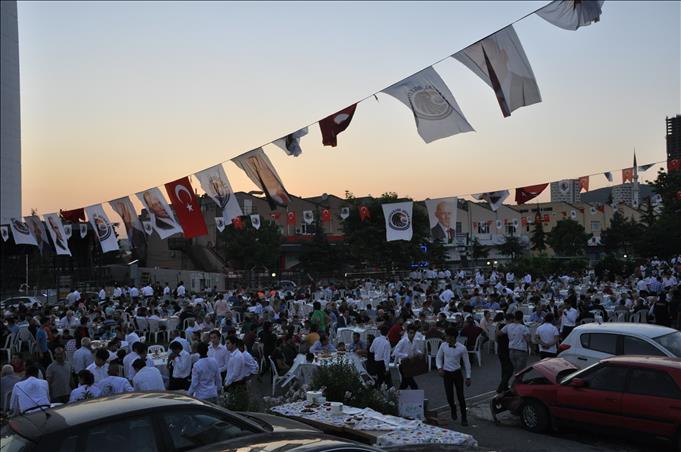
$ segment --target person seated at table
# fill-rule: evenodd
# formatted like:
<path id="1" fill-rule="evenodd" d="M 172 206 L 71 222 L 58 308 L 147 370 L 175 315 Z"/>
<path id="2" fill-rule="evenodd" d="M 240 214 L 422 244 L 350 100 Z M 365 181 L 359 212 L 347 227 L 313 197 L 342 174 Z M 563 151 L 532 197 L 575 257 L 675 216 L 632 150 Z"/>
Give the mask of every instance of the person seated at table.
<path id="1" fill-rule="evenodd" d="M 88 370 L 81 370 L 78 374 L 78 379 L 79 385 L 73 390 L 71 392 L 68 403 L 70 403 L 97 398 L 101 396 L 101 391 L 99 387 L 95 385 L 95 376 Z"/>
<path id="2" fill-rule="evenodd" d="M 468 350 L 473 350 L 478 336 L 483 335 L 483 337 L 486 337 L 486 333 L 479 326 L 475 325 L 474 319 L 470 316 L 465 319 L 463 327 L 459 335 L 466 338 L 466 346 Z"/>
<path id="3" fill-rule="evenodd" d="M 271 357 L 274 362 L 276 367 L 279 374 L 283 374 L 287 372 L 292 366 L 293 361 L 289 361 L 289 360 L 284 352 L 284 343 L 281 338 L 277 338 L 274 349 L 271 353 Z"/>
<path id="4" fill-rule="evenodd" d="M 308 346 L 309 347 L 310 347 L 320 339 L 320 334 L 318 333 L 318 329 L 315 325 L 311 325 L 310 328 L 309 333 L 306 335 L 305 340 Z"/>
<path id="5" fill-rule="evenodd" d="M 16 353 L 12 355 L 12 357 L 10 363 L 13 368 L 15 374 L 17 374 L 22 377 L 25 371 L 25 363 L 21 355 L 17 353 Z"/>
<path id="6" fill-rule="evenodd" d="M 331 353 L 336 351 L 336 347 L 331 344 L 327 336 L 322 335 L 319 340 L 314 343 L 310 349 L 310 352 L 314 354 L 319 353 Z"/>
<path id="7" fill-rule="evenodd" d="M 336 351 L 340 352 L 344 352 L 343 353 L 347 351 L 346 346 L 344 342 L 339 342 L 336 347 Z"/>
<path id="8" fill-rule="evenodd" d="M 362 341 L 360 333 L 356 332 L 353 332 L 352 337 L 352 342 L 349 344 L 348 349 L 349 351 L 357 354 L 360 356 L 366 356 L 367 350 L 366 342 Z"/>

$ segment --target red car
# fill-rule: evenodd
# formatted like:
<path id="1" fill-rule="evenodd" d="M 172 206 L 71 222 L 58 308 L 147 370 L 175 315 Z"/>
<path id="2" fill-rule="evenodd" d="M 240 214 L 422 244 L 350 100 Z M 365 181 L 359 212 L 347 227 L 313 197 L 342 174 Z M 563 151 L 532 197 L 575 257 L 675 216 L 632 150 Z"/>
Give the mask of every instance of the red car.
<path id="1" fill-rule="evenodd" d="M 519 416 L 524 429 L 534 432 L 543 432 L 563 421 L 606 427 L 640 433 L 644 433 L 673 440 L 681 451 L 681 358 L 650 356 L 617 356 L 605 360 L 581 370 L 562 358 L 545 359 L 532 365 L 517 374 L 510 390 L 491 401 L 492 416 L 507 410 Z"/>

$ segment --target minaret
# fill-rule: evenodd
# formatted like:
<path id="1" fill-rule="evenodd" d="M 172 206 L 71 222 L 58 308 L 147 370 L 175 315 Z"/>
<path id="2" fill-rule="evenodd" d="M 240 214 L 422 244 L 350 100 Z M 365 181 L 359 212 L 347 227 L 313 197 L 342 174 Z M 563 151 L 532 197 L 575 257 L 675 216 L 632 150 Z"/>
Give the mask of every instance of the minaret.
<path id="1" fill-rule="evenodd" d="M 633 171 L 632 194 L 632 207 L 637 209 L 639 206 L 639 190 L 638 177 L 637 162 L 636 157 L 635 150 L 634 148 Z"/>

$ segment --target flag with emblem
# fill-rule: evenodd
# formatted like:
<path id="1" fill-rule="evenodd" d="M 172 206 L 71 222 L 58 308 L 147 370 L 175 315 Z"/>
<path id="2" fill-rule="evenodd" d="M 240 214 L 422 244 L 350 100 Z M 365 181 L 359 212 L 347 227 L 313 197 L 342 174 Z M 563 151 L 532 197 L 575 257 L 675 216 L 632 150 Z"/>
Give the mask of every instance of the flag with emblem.
<path id="1" fill-rule="evenodd" d="M 215 219 L 216 229 L 220 232 L 222 232 L 225 228 L 225 221 L 224 217 L 215 217 Z"/>
<path id="2" fill-rule="evenodd" d="M 108 217 L 100 204 L 91 206 L 85 208 L 85 209 L 89 222 L 92 227 L 99 242 L 103 253 L 111 252 L 119 250 L 118 240 L 115 232 L 110 222 Z"/>
<path id="3" fill-rule="evenodd" d="M 87 235 L 88 229 L 88 224 L 86 223 L 80 223 L 79 225 L 79 229 L 80 237 L 83 238 Z"/>
<path id="4" fill-rule="evenodd" d="M 477 200 L 483 200 L 487 202 L 489 206 L 492 211 L 496 211 L 500 208 L 504 201 L 511 193 L 507 190 L 501 190 L 499 191 L 474 194 L 473 193 L 472 197 Z"/>
<path id="5" fill-rule="evenodd" d="M 179 222 L 187 239 L 207 235 L 208 231 L 201 209 L 188 177 L 185 177 L 165 184 L 166 190 Z"/>
<path id="6" fill-rule="evenodd" d="M 3 225 L 1 226 L 0 227 L 0 234 L 1 236 L 3 241 L 6 242 L 9 238 L 9 226 L 7 225 Z"/>
<path id="7" fill-rule="evenodd" d="M 350 208 L 348 207 L 342 207 L 340 211 L 340 218 L 344 220 L 348 218 L 350 214 Z"/>
<path id="8" fill-rule="evenodd" d="M 384 214 L 386 231 L 386 241 L 398 241 L 396 240 L 410 241 L 413 235 L 412 218 L 412 214 L 413 202 L 409 201 L 405 202 L 382 204 L 382 209 Z"/>
<path id="9" fill-rule="evenodd" d="M 302 150 L 300 144 L 300 138 L 308 134 L 308 128 L 306 127 L 279 139 L 275 140 L 273 143 L 282 149 L 288 155 L 296 157 L 302 154 Z"/>
<path id="10" fill-rule="evenodd" d="M 322 136 L 324 146 L 337 146 L 337 136 L 342 132 L 346 130 L 353 118 L 357 105 L 358 104 L 354 104 L 319 121 L 319 124 Z"/>
<path id="11" fill-rule="evenodd" d="M 321 221 L 325 223 L 327 223 L 331 222 L 331 214 L 330 209 L 329 209 L 326 208 L 321 211 Z"/>
<path id="12" fill-rule="evenodd" d="M 232 219 L 232 223 L 231 223 L 235 230 L 240 230 L 240 231 L 244 229 L 244 225 L 243 221 L 241 217 L 236 217 Z"/>
<path id="13" fill-rule="evenodd" d="M 308 225 L 312 224 L 314 220 L 314 213 L 310 210 L 305 210 L 307 211 L 303 211 L 303 218 L 304 222 Z"/>
<path id="14" fill-rule="evenodd" d="M 251 224 L 256 230 L 260 229 L 261 223 L 260 215 L 258 214 L 251 214 L 250 217 Z"/>
<path id="15" fill-rule="evenodd" d="M 290 225 L 295 225 L 296 223 L 296 213 L 294 212 L 288 212 L 287 215 L 287 224 Z"/>

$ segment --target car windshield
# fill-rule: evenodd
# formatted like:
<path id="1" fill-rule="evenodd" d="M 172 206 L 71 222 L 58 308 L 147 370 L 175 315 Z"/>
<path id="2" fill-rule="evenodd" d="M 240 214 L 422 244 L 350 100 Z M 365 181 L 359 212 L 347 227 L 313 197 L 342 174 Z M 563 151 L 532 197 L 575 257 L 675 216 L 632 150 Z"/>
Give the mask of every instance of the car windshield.
<path id="1" fill-rule="evenodd" d="M 681 357 L 681 332 L 677 331 L 661 336 L 654 338 L 654 341 L 661 345 L 663 347 L 670 352 L 676 357 Z"/>

